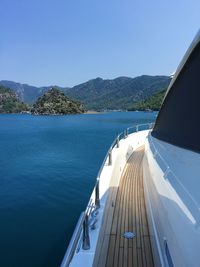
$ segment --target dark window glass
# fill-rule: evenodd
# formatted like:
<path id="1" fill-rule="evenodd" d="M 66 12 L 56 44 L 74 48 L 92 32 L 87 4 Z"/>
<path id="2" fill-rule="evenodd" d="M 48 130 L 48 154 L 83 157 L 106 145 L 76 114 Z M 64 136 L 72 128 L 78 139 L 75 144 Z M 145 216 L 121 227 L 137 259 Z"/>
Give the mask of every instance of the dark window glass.
<path id="1" fill-rule="evenodd" d="M 178 146 L 187 148 L 196 151 L 200 152 L 200 44 L 198 44 L 193 51 L 187 60 L 179 75 L 167 95 L 159 113 L 155 126 L 151 134 L 155 137 Z"/>

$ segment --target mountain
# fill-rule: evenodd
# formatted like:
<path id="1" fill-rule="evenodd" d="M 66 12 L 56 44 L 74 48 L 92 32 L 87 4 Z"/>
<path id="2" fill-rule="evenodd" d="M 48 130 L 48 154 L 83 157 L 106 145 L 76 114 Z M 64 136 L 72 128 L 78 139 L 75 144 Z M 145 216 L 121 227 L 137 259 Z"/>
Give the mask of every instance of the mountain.
<path id="1" fill-rule="evenodd" d="M 168 86 L 171 79 L 167 76 L 150 76 L 144 75 L 135 78 L 121 77 L 111 80 L 106 80 L 99 78 L 94 79 L 82 84 L 75 86 L 72 88 L 65 91 L 67 95 L 79 100 L 89 109 L 127 109 L 131 107 L 134 103 L 142 101 L 146 99 L 150 96 Z"/>
<path id="2" fill-rule="evenodd" d="M 137 110 L 151 110 L 158 111 L 160 108 L 162 104 L 162 102 L 166 93 L 167 88 L 151 96 L 147 99 L 145 101 L 139 102 L 135 104 L 129 109 L 130 111 Z"/>
<path id="3" fill-rule="evenodd" d="M 13 91 L 5 87 L 1 86 L 0 87 L 0 113 L 18 113 L 29 110 L 28 109 L 28 107 L 22 102 L 21 102 Z"/>
<path id="4" fill-rule="evenodd" d="M 31 112 L 34 114 L 43 114 L 47 115 L 54 114 L 63 114 L 61 115 L 68 114 L 77 114 L 82 113 L 85 111 L 82 105 L 78 102 L 70 99 L 60 90 L 56 88 L 50 88 L 43 96 L 39 97 L 35 104 L 33 106 Z"/>
<path id="5" fill-rule="evenodd" d="M 146 100 L 150 96 L 168 86 L 171 78 L 167 76 L 152 76 L 145 75 L 133 78 L 125 77 L 119 77 L 115 79 L 105 79 L 99 78 L 93 79 L 81 84 L 75 86 L 71 88 L 62 88 L 56 85 L 55 87 L 62 90 L 66 95 L 74 99 L 81 101 L 85 106 L 88 109 L 100 110 L 105 109 L 128 109 L 132 107 L 134 103 L 140 102 Z M 0 85 L 6 86 L 14 90 L 21 100 L 27 103 L 33 103 L 41 96 L 53 86 L 41 87 L 36 87 L 25 84 L 22 84 L 9 81 L 0 81 Z"/>

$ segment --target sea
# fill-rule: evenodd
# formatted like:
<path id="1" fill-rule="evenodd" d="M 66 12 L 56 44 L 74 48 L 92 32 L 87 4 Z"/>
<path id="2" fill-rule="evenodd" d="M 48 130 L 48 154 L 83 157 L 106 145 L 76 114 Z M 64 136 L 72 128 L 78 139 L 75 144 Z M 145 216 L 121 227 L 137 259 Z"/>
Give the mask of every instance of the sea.
<path id="1" fill-rule="evenodd" d="M 5 267 L 59 267 L 80 214 L 85 208 L 89 199 L 95 183 L 97 174 L 106 153 L 114 138 L 126 128 L 138 124 L 154 122 L 157 116 L 157 112 L 109 112 L 105 113 L 59 116 L 35 116 L 27 114 L 0 114 L 0 266 Z"/>

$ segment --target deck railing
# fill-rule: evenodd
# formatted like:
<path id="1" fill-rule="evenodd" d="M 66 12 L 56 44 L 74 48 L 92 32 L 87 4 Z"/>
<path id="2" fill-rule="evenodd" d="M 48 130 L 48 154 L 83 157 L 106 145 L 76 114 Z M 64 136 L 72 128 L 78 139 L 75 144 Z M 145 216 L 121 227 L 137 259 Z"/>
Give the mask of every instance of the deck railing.
<path id="1" fill-rule="evenodd" d="M 113 148 L 120 148 L 120 140 L 127 138 L 129 134 L 143 130 L 153 129 L 154 123 L 147 123 L 145 124 L 141 124 L 126 128 L 124 131 L 117 135 L 117 136 L 112 143 L 105 157 L 97 175 L 96 182 L 94 187 L 95 197 L 94 203 L 91 203 L 91 198 L 85 211 L 81 213 L 73 234 L 64 257 L 60 267 L 68 267 L 73 257 L 74 253 L 79 251 L 82 246 L 82 250 L 90 250 L 90 242 L 89 229 L 95 229 L 97 220 L 98 209 L 100 208 L 99 188 L 99 184 L 102 171 L 106 164 L 106 161 L 108 166 L 112 166 L 112 154 Z"/>

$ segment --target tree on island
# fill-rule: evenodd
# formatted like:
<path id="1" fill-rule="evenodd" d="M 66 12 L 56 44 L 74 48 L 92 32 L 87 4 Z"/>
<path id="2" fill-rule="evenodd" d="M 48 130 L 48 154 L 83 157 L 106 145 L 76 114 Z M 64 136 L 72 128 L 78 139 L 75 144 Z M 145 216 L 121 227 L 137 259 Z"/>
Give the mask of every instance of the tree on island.
<path id="1" fill-rule="evenodd" d="M 85 112 L 85 110 L 83 106 L 80 102 L 73 100 L 69 98 L 60 90 L 54 87 L 53 87 L 44 94 L 43 96 L 39 97 L 35 104 L 33 106 L 31 110 L 32 113 L 34 114 L 55 115 L 59 114 L 63 115 L 68 114 L 80 114 L 84 112 Z"/>

